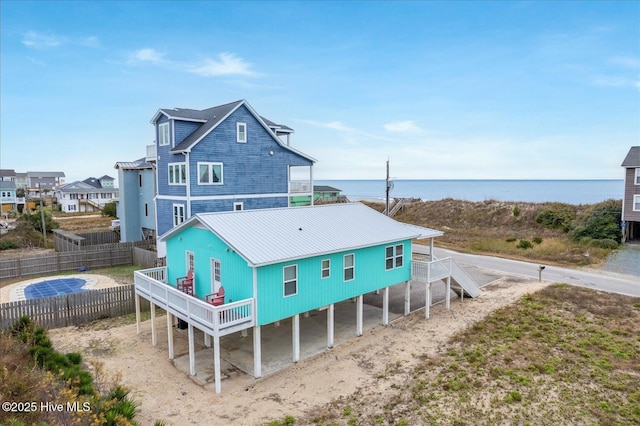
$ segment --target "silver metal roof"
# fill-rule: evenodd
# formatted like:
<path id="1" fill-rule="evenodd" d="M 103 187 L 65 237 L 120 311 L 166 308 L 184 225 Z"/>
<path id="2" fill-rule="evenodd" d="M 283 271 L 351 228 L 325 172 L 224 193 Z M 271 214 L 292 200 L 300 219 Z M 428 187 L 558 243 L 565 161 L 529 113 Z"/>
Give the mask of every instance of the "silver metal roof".
<path id="1" fill-rule="evenodd" d="M 360 203 L 347 203 L 316 206 L 258 210 L 247 210 L 239 212 L 208 213 L 198 214 L 161 237 L 165 241 L 186 227 L 193 226 L 202 226 L 214 233 L 252 265 L 259 266 L 314 256 L 388 243 L 406 239 L 435 237 L 443 235 L 441 231 L 405 224 L 394 220 Z"/>

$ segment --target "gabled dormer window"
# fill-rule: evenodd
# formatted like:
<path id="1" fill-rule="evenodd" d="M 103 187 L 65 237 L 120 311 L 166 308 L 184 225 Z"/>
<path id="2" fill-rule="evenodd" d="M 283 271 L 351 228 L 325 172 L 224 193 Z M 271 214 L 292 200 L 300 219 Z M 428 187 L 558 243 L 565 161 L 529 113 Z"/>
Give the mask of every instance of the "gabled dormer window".
<path id="1" fill-rule="evenodd" d="M 240 143 L 246 143 L 247 141 L 247 128 L 246 123 L 237 122 L 237 142 Z"/>
<path id="2" fill-rule="evenodd" d="M 158 125 L 158 133 L 159 145 L 162 146 L 169 145 L 170 143 L 170 139 L 169 122 L 165 122 L 167 123 L 162 123 Z"/>

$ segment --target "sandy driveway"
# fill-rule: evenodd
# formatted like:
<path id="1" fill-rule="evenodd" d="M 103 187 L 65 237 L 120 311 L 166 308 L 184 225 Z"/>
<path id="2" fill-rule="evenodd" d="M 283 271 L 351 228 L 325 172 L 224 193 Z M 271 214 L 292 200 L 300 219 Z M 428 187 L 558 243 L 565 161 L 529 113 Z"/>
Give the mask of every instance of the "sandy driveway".
<path id="1" fill-rule="evenodd" d="M 136 334 L 135 324 L 102 330 L 71 327 L 49 331 L 56 348 L 62 352 L 78 351 L 84 353 L 85 360 L 101 360 L 110 374 L 121 374 L 123 383 L 131 388 L 133 397 L 140 402 L 138 419 L 144 426 L 162 418 L 168 425 L 247 425 L 262 424 L 274 419 L 281 420 L 288 415 L 298 418 L 313 407 L 350 394 L 359 389 L 377 393 L 386 391 L 391 382 L 375 380 L 389 368 L 401 369 L 410 377 L 412 367 L 417 364 L 421 355 L 435 356 L 443 344 L 454 334 L 481 319 L 494 310 L 512 303 L 526 293 L 538 290 L 549 283 L 508 278 L 503 278 L 482 290 L 482 296 L 477 299 L 454 300 L 448 312 L 442 303 L 431 308 L 431 319 L 425 320 L 423 310 L 400 318 L 387 327 L 380 325 L 349 341 L 273 374 L 257 379 L 240 372 L 225 377 L 222 383 L 222 394 L 216 394 L 212 384 L 198 385 L 186 374 L 176 368 L 168 358 L 165 316 L 157 317 L 158 345 L 153 348 L 149 323 L 143 323 L 141 335 Z M 187 353 L 186 339 L 175 335 L 175 355 Z M 404 374 L 396 374 L 397 380 L 402 380 Z"/>

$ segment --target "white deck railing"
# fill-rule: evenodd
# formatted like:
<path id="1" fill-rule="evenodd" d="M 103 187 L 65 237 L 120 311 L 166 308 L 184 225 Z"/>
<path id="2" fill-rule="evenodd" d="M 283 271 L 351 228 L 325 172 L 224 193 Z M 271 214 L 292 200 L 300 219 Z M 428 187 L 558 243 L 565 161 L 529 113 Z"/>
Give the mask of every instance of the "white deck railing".
<path id="1" fill-rule="evenodd" d="M 419 261 L 412 260 L 412 280 L 429 283 L 432 282 L 447 278 L 451 275 L 452 265 L 452 260 L 451 256 L 446 258 L 440 259 L 429 262 Z"/>
<path id="2" fill-rule="evenodd" d="M 218 306 L 214 306 L 199 299 L 179 291 L 166 283 L 166 267 L 134 271 L 135 293 L 210 335 L 220 337 L 238 331 L 255 326 L 254 299 L 247 299 Z"/>

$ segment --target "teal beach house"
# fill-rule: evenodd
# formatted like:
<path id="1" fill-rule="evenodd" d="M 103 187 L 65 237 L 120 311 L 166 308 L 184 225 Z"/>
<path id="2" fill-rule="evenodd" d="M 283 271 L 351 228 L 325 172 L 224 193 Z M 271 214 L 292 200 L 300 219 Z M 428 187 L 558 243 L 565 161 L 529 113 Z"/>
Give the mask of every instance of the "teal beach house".
<path id="1" fill-rule="evenodd" d="M 389 287 L 409 283 L 418 274 L 424 275 L 423 281 L 448 280 L 449 270 L 436 262 L 415 262 L 411 257 L 413 239 L 432 239 L 442 235 L 440 231 L 398 222 L 360 203 L 346 203 L 292 208 L 278 208 L 230 212 L 198 213 L 160 237 L 167 245 L 167 266 L 135 272 L 136 302 L 142 297 L 168 312 L 169 340 L 173 339 L 171 327 L 174 316 L 187 323 L 190 343 L 191 375 L 195 374 L 192 355 L 194 327 L 204 332 L 207 340 L 213 337 L 216 391 L 220 393 L 220 364 L 219 337 L 252 329 L 253 341 L 253 375 L 261 377 L 261 326 L 292 319 L 293 363 L 300 359 L 299 316 L 314 310 L 327 311 L 327 347 L 333 347 L 334 306 L 341 302 L 352 301 L 356 314 L 355 335 L 362 335 L 363 295 L 381 291 L 383 299 L 381 324 L 388 324 Z M 172 344 L 170 340 L 169 351 L 172 359 Z"/>

